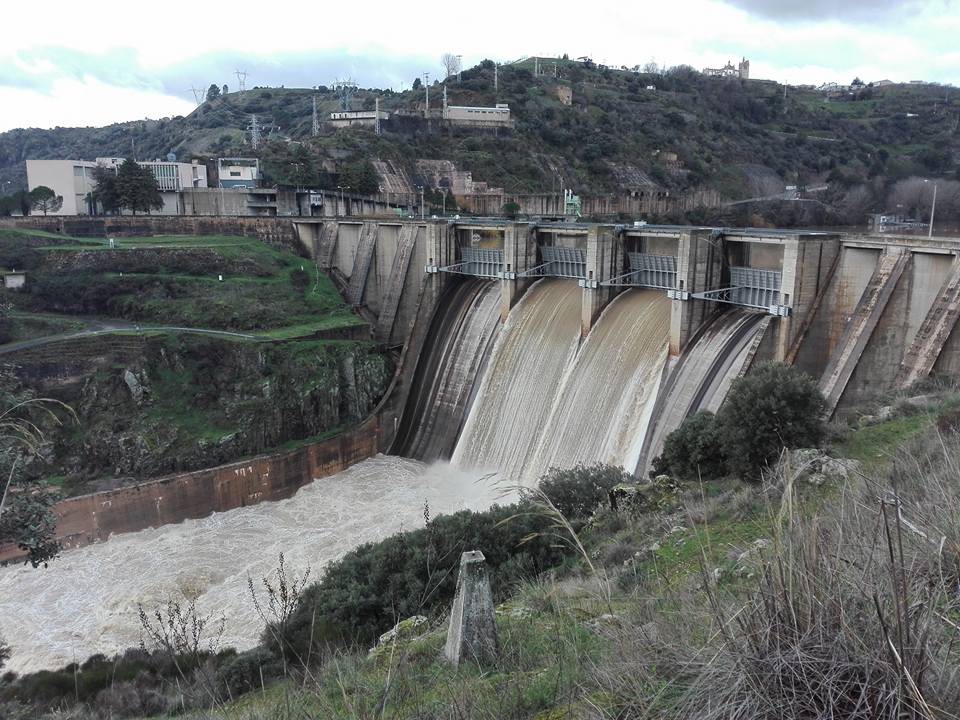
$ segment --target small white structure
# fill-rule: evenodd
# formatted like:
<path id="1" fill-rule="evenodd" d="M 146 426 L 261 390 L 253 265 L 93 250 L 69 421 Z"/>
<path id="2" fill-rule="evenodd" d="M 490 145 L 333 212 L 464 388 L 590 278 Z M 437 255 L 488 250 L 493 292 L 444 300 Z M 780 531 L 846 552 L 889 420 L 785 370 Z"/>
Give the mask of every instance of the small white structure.
<path id="1" fill-rule="evenodd" d="M 379 116 L 379 121 L 388 120 L 390 116 L 388 112 L 372 110 L 374 111 L 342 111 L 330 113 L 329 120 L 329 124 L 337 128 L 341 128 L 357 126 L 375 127 Z"/>
<path id="2" fill-rule="evenodd" d="M 3 285 L 5 289 L 18 290 L 24 287 L 26 277 L 25 272 L 12 270 L 3 273 Z"/>

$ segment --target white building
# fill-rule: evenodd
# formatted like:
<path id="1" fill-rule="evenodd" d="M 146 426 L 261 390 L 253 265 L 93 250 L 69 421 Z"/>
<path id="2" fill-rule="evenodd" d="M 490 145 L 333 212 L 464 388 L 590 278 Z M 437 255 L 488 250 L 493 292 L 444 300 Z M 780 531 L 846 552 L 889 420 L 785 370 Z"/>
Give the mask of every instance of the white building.
<path id="1" fill-rule="evenodd" d="M 223 188 L 233 188 L 252 189 L 258 186 L 260 176 L 259 169 L 259 160 L 255 158 L 218 158 L 217 169 L 218 187 Z"/>
<path id="2" fill-rule="evenodd" d="M 380 121 L 388 120 L 390 116 L 388 112 L 372 110 L 370 111 L 345 111 L 331 112 L 329 118 L 329 124 L 336 128 L 342 128 L 356 126 L 375 127 L 379 116 Z"/>
<path id="3" fill-rule="evenodd" d="M 63 197 L 63 205 L 53 215 L 83 215 L 92 214 L 96 211 L 87 197 L 97 187 L 92 173 L 98 167 L 108 167 L 116 170 L 125 158 L 97 158 L 95 162 L 76 160 L 26 160 L 28 191 L 40 186 L 49 187 L 58 195 Z M 181 210 L 179 192 L 185 189 L 207 187 L 207 174 L 205 165 L 196 162 L 188 163 L 156 160 L 139 162 L 140 166 L 149 167 L 156 178 L 164 203 L 160 214 L 179 214 Z"/>
<path id="4" fill-rule="evenodd" d="M 26 160 L 28 191 L 40 186 L 47 186 L 64 199 L 61 208 L 51 215 L 82 215 L 91 213 L 90 204 L 87 199 L 89 193 L 94 189 L 96 184 L 92 174 L 97 164 L 89 161 L 57 160 Z"/>

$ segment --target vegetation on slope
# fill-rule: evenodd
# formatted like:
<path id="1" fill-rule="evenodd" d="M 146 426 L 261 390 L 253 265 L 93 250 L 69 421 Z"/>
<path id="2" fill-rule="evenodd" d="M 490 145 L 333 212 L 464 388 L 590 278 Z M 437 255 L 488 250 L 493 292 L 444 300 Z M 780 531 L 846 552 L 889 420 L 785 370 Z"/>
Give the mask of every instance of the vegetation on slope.
<path id="1" fill-rule="evenodd" d="M 1 291 L 3 340 L 21 342 L 6 347 L 20 385 L 39 395 L 49 395 L 77 409 L 80 427 L 49 425 L 44 461 L 31 464 L 30 477 L 54 477 L 64 492 L 81 493 L 177 471 L 202 468 L 332 434 L 364 419 L 383 396 L 392 373 L 391 360 L 366 341 L 326 340 L 321 337 L 355 336 L 364 323 L 344 302 L 329 278 L 304 259 L 253 239 L 221 236 L 118 239 L 113 249 L 103 241 L 80 240 L 30 231 L 6 231 L 0 243 L 0 266 L 26 268 L 30 280 L 23 291 Z"/>
<path id="2" fill-rule="evenodd" d="M 318 138 L 311 135 L 312 98 L 317 95 L 321 118 L 340 106 L 333 90 L 262 88 L 212 97 L 189 116 L 87 129 L 17 130 L 0 135 L 0 178 L 22 183 L 23 160 L 37 158 L 110 156 L 125 153 L 132 136 L 145 157 L 162 157 L 172 150 L 182 158 L 252 153 L 243 130 L 253 112 L 275 132 L 259 153 L 272 182 L 291 185 L 346 186 L 366 192 L 377 185 L 369 177 L 371 159 L 391 160 L 418 184 L 432 181 L 417 174 L 416 159 L 449 160 L 476 179 L 512 192 L 558 192 L 563 187 L 586 193 L 712 188 L 731 199 L 780 194 L 786 184 L 811 186 L 829 182 L 830 190 L 820 198 L 836 213 L 829 218 L 862 222 L 866 208 L 883 209 L 897 183 L 916 176 L 957 180 L 959 98 L 952 89 L 931 85 L 898 85 L 863 89 L 844 98 L 830 100 L 810 88 L 785 87 L 774 82 L 711 78 L 683 66 L 656 73 L 631 72 L 558 59 L 557 72 L 533 76 L 533 61 L 500 67 L 498 92 L 494 93 L 492 61 L 463 71 L 461 81 L 447 84 L 450 104 L 490 106 L 499 101 L 509 104 L 517 125 L 513 131 L 455 130 L 421 122 L 423 91 L 359 90 L 351 107 L 371 111 L 378 96 L 383 110 L 397 113 L 378 137 L 369 129 L 324 129 Z M 960 213 L 959 188 L 950 184 L 939 205 L 945 219 Z M 911 189 L 901 211 L 918 214 L 929 208 L 929 199 Z M 572 88 L 572 106 L 564 105 L 556 95 L 559 84 Z M 431 103 L 438 108 L 442 91 L 438 83 L 431 88 Z"/>

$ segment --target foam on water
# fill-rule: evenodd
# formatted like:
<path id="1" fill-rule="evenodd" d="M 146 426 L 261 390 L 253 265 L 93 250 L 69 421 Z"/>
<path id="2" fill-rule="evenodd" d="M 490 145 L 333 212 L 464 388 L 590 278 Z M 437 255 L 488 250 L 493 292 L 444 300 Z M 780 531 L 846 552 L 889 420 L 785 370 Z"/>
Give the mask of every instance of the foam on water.
<path id="1" fill-rule="evenodd" d="M 377 456 L 336 475 L 312 482 L 288 500 L 263 503 L 177 524 L 114 537 L 107 542 L 67 552 L 43 570 L 20 566 L 0 568 L 0 631 L 14 651 L 8 668 L 20 672 L 59 667 L 97 653 L 111 654 L 139 644 L 138 601 L 148 606 L 171 597 L 195 597 L 200 611 L 226 616 L 223 647 L 249 648 L 256 644 L 262 625 L 247 595 L 247 576 L 257 580 L 275 569 L 280 551 L 284 553 L 288 570 L 303 570 L 309 565 L 315 580 L 326 564 L 362 543 L 386 537 L 398 531 L 423 527 L 423 504 L 428 501 L 432 515 L 467 509 L 482 510 L 502 496 L 492 483 L 443 463 L 426 464 L 392 456 Z"/>

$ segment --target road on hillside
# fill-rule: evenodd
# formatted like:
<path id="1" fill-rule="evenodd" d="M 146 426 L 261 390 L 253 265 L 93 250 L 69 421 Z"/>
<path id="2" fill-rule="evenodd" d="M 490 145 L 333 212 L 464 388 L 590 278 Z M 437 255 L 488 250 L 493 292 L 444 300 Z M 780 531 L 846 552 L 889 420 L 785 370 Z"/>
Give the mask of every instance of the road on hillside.
<path id="1" fill-rule="evenodd" d="M 146 332 L 153 331 L 176 332 L 224 337 L 249 340 L 257 340 L 259 336 L 241 333 L 210 329 L 155 325 L 140 325 L 119 321 L 94 321 L 90 329 L 76 332 L 58 334 L 7 344 L 0 347 L 0 355 L 62 341 L 108 334 L 119 332 Z"/>

